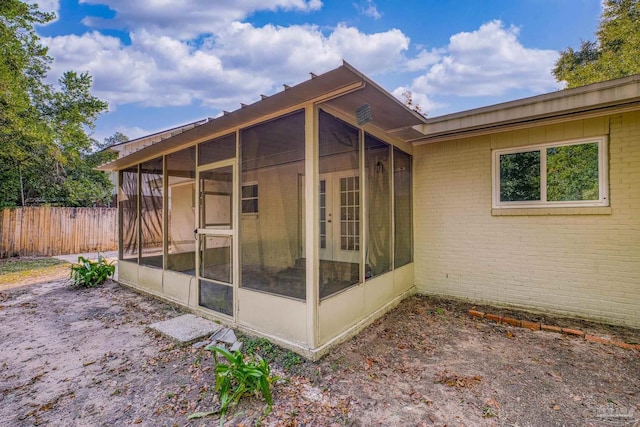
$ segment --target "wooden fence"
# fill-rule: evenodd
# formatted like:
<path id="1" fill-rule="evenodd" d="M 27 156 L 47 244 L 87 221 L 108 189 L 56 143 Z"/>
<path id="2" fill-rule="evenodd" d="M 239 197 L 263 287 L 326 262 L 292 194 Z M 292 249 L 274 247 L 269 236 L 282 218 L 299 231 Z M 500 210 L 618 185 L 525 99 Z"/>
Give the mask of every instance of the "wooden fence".
<path id="1" fill-rule="evenodd" d="M 71 208 L 49 207 L 25 207 L 0 210 L 0 259 L 15 256 L 51 256 L 55 255 L 117 250 L 118 243 L 117 222 L 117 208 Z"/>

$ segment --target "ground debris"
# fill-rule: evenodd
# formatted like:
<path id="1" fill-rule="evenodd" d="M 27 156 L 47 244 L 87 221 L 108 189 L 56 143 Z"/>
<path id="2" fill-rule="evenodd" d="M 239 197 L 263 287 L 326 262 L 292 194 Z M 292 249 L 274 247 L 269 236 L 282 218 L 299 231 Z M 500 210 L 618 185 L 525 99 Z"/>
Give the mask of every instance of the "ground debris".
<path id="1" fill-rule="evenodd" d="M 282 378 L 273 387 L 274 406 L 267 415 L 263 399 L 245 398 L 227 414 L 225 426 L 289 426 L 472 425 L 476 426 L 513 425 L 519 420 L 529 420 L 530 425 L 601 425 L 603 415 L 640 414 L 640 384 L 629 379 L 640 378 L 640 359 L 635 352 L 617 348 L 602 348 L 567 336 L 518 331 L 516 339 L 504 339 L 510 328 L 479 324 L 468 319 L 469 304 L 430 297 L 413 296 L 352 339 L 336 347 L 321 361 L 301 363 L 294 375 L 276 363 L 272 364 L 273 372 Z M 148 324 L 177 316 L 174 307 L 136 293 L 113 282 L 86 292 L 70 291 L 64 280 L 2 291 L 0 317 L 0 362 L 0 419 L 8 425 L 135 425 L 218 425 L 215 415 L 197 422 L 186 420 L 190 413 L 215 411 L 219 406 L 214 383 L 215 360 L 205 346 L 179 346 L 163 336 L 145 331 Z M 595 335 L 619 336 L 611 326 L 599 331 L 591 324 L 589 331 Z M 625 331 L 626 337 L 633 341 L 633 331 Z M 572 323 L 572 328 L 589 329 Z"/>
<path id="2" fill-rule="evenodd" d="M 451 387 L 462 388 L 470 388 L 478 384 L 482 381 L 482 376 L 478 375 L 472 376 L 463 376 L 456 373 L 444 370 L 439 372 L 434 382 L 447 385 Z"/>

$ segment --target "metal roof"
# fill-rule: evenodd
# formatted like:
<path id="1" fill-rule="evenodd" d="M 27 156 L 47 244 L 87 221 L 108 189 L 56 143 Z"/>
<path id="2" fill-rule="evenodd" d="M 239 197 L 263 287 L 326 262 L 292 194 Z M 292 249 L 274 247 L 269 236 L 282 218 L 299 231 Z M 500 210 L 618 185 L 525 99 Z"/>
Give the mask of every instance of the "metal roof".
<path id="1" fill-rule="evenodd" d="M 311 102 L 324 103 L 350 116 L 355 116 L 356 109 L 365 103 L 370 105 L 372 116 L 371 124 L 397 138 L 406 141 L 420 137 L 422 133 L 414 127 L 425 122 L 425 117 L 408 108 L 392 95 L 363 74 L 344 61 L 342 66 L 317 76 L 312 74 L 312 78 L 293 87 L 285 86 L 285 90 L 248 105 L 244 105 L 239 109 L 208 121 L 193 128 L 160 141 L 99 167 L 100 170 L 118 170 L 176 149 L 191 145 L 196 142 L 204 141 L 215 135 L 259 120 L 285 110 Z"/>
<path id="2" fill-rule="evenodd" d="M 111 145 L 104 149 L 115 151 L 119 153 L 123 152 L 127 152 L 128 148 L 129 147 L 137 145 L 147 146 L 162 140 L 200 125 L 206 123 L 209 119 L 202 119 L 197 121 L 160 131 L 147 135 L 133 139 Z"/>

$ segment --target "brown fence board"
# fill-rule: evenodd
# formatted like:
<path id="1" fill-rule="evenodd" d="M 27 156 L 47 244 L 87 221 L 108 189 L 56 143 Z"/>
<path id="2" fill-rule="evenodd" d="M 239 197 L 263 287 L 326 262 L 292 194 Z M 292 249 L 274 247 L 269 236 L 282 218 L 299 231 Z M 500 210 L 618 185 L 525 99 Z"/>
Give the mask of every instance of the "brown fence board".
<path id="1" fill-rule="evenodd" d="M 15 256 L 48 256 L 88 252 L 109 251 L 117 250 L 117 208 L 69 208 L 47 207 L 25 207 L 23 208 L 12 208 L 0 210 L 0 258 Z"/>

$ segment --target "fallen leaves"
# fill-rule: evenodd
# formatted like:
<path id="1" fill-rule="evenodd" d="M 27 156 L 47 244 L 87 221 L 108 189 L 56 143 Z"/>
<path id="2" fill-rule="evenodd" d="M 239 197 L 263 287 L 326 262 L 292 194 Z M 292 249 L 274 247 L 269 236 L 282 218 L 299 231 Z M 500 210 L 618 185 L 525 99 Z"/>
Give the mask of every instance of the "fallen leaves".
<path id="1" fill-rule="evenodd" d="M 374 358 L 365 357 L 364 369 L 367 370 L 368 370 L 374 366 L 374 364 L 379 363 L 379 360 Z"/>
<path id="2" fill-rule="evenodd" d="M 341 426 L 349 419 L 350 407 L 350 401 L 348 397 L 337 398 L 327 391 L 311 385 L 307 377 L 291 376 L 284 382 L 277 385 L 274 391 L 274 405 L 270 414 L 263 420 L 265 425 L 301 426 L 306 425 L 332 425 L 337 420 Z"/>
<path id="3" fill-rule="evenodd" d="M 439 372 L 435 381 L 435 383 L 444 384 L 451 387 L 460 388 L 471 388 L 481 382 L 482 376 L 478 375 L 472 376 L 463 376 L 456 373 L 444 370 Z"/>

